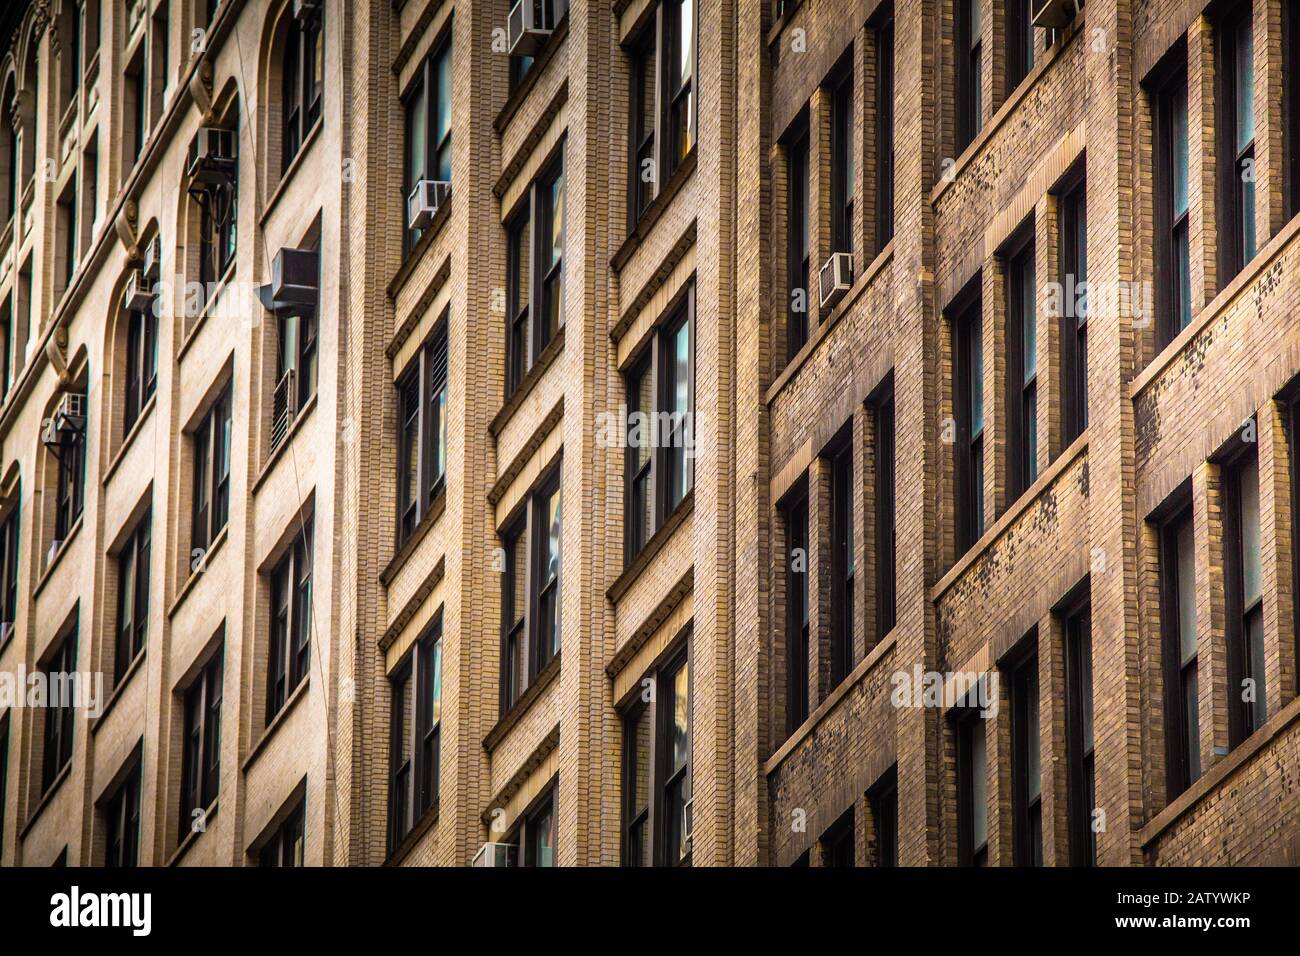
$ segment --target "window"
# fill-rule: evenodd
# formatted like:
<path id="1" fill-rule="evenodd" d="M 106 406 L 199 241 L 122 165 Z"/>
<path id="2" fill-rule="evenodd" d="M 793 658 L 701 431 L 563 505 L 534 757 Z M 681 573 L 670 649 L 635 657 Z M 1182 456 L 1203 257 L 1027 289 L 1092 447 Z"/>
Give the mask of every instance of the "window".
<path id="1" fill-rule="evenodd" d="M 505 842 L 515 847 L 515 857 L 519 867 L 553 867 L 555 863 L 555 796 L 556 788 L 553 784 L 545 795 L 531 808 L 525 812 L 519 823 L 506 838 Z"/>
<path id="2" fill-rule="evenodd" d="M 953 398 L 956 414 L 957 465 L 955 474 L 957 495 L 956 510 L 958 555 L 964 553 L 982 536 L 984 529 L 984 457 L 983 438 L 984 416 L 981 301 L 977 298 L 975 302 L 965 308 L 954 321 L 954 335 L 956 346 Z"/>
<path id="3" fill-rule="evenodd" d="M 1187 73 L 1182 65 L 1157 91 L 1154 100 L 1155 181 L 1156 195 L 1156 280 L 1162 344 L 1171 340 L 1190 323 L 1192 315 L 1189 236 L 1189 177 Z"/>
<path id="4" fill-rule="evenodd" d="M 689 865 L 691 855 L 692 817 L 689 635 L 686 647 L 661 668 L 646 676 L 655 688 L 648 702 L 642 694 L 624 715 L 623 768 L 623 863 L 629 866 L 666 866 Z"/>
<path id="5" fill-rule="evenodd" d="M 855 190 L 854 109 L 853 73 L 851 64 L 836 81 L 830 93 L 831 107 L 831 228 L 832 252 L 852 253 L 853 249 L 853 210 Z"/>
<path id="6" fill-rule="evenodd" d="M 562 297 L 565 183 L 562 152 L 533 183 L 506 224 L 508 260 L 507 291 L 509 312 L 507 397 L 519 387 L 524 377 L 562 325 Z"/>
<path id="7" fill-rule="evenodd" d="M 1086 288 L 1087 267 L 1086 184 L 1081 182 L 1062 195 L 1059 202 L 1060 253 L 1060 282 L 1062 290 L 1070 290 L 1063 297 L 1061 319 L 1061 358 L 1064 443 L 1069 446 L 1088 426 L 1087 345 L 1088 304 Z"/>
<path id="8" fill-rule="evenodd" d="M 807 719 L 809 712 L 809 616 L 808 529 L 809 511 L 806 484 L 798 490 L 784 509 L 787 544 L 786 567 L 787 611 L 786 632 L 788 663 L 787 714 L 787 733 L 792 734 Z"/>
<path id="9" fill-rule="evenodd" d="M 77 178 L 75 174 L 57 201 L 56 224 L 59 243 L 58 250 L 58 277 L 57 294 L 62 295 L 71 285 L 76 273 L 78 256 L 77 237 Z"/>
<path id="10" fill-rule="evenodd" d="M 128 434 L 157 388 L 157 316 L 153 307 L 140 311 L 131 311 L 127 317 L 126 385 L 123 434 Z"/>
<path id="11" fill-rule="evenodd" d="M 855 541 L 853 519 L 854 493 L 854 477 L 853 446 L 850 434 L 843 447 L 834 454 L 830 463 L 831 558 L 832 572 L 831 586 L 832 622 L 830 656 L 830 686 L 835 687 L 847 677 L 852 667 L 854 632 Z"/>
<path id="12" fill-rule="evenodd" d="M 108 799 L 104 809 L 106 837 L 105 866 L 111 868 L 132 868 L 139 865 L 139 849 L 142 759 L 137 753 L 134 763 L 112 797 Z"/>
<path id="13" fill-rule="evenodd" d="M 1267 717 L 1265 674 L 1258 452 L 1256 445 L 1251 442 L 1238 457 L 1224 468 L 1224 536 L 1223 547 L 1227 604 L 1227 638 L 1229 738 L 1234 747 L 1263 725 Z"/>
<path id="14" fill-rule="evenodd" d="M 287 434 L 289 426 L 304 409 L 316 392 L 318 369 L 318 315 L 315 306 L 300 312 L 277 315 L 278 344 L 275 391 L 273 397 L 272 446 L 277 447 Z"/>
<path id="15" fill-rule="evenodd" d="M 885 868 L 896 867 L 898 863 L 897 818 L 897 771 L 895 767 L 890 769 L 882 780 L 867 794 L 874 828 L 875 844 L 875 866 Z"/>
<path id="16" fill-rule="evenodd" d="M 55 541 L 60 542 L 64 541 L 82 514 L 84 502 L 85 462 L 86 423 L 50 451 L 58 462 L 56 501 Z M 79 393 L 83 408 L 85 407 L 85 390 Z"/>
<path id="17" fill-rule="evenodd" d="M 1293 392 L 1286 397 L 1285 420 L 1290 473 L 1290 502 L 1292 515 L 1300 514 L 1300 392 Z M 1291 536 L 1292 579 L 1293 595 L 1300 594 L 1300 535 L 1293 532 Z M 1300 693 L 1300 640 L 1296 640 L 1295 668 L 1297 693 Z M 1295 633 L 1300 635 L 1300 601 L 1293 600 L 1294 621 L 1296 628 Z"/>
<path id="18" fill-rule="evenodd" d="M 266 719 L 268 726 L 290 695 L 307 676 L 310 652 L 313 521 L 308 517 L 300 533 L 296 534 L 286 553 L 271 574 L 271 636 L 268 659 L 268 697 Z"/>
<path id="19" fill-rule="evenodd" d="M 694 0 L 663 0 L 661 14 L 664 24 L 664 85 L 667 114 L 667 151 L 664 158 L 665 180 L 673 174 L 694 145 L 696 120 L 694 101 L 695 46 Z"/>
<path id="20" fill-rule="evenodd" d="M 959 828 L 959 864 L 963 866 L 983 867 L 988 865 L 988 808 L 985 722 L 978 709 L 968 708 L 959 719 L 957 725 L 957 755 Z"/>
<path id="21" fill-rule="evenodd" d="M 65 767 L 70 764 L 72 753 L 75 713 L 73 695 L 77 655 L 78 629 L 76 625 L 53 653 L 44 668 L 49 688 L 44 724 L 44 743 L 41 790 L 43 794 L 49 791 Z"/>
<path id="22" fill-rule="evenodd" d="M 452 92 L 451 59 L 452 47 L 449 33 L 421 67 L 404 103 L 406 116 L 405 177 L 403 204 L 406 225 L 404 253 L 409 253 L 420 241 L 422 230 L 412 227 L 405 198 L 410 196 L 417 183 L 423 180 L 441 181 L 451 184 L 452 178 L 451 96 Z"/>
<path id="23" fill-rule="evenodd" d="M 1162 640 L 1164 645 L 1164 669 L 1167 751 L 1168 800 L 1172 800 L 1200 777 L 1200 764 L 1196 598 L 1194 577 L 1195 559 L 1192 510 L 1188 507 L 1164 525 L 1161 531 Z"/>
<path id="24" fill-rule="evenodd" d="M 15 334 L 11 293 L 0 304 L 0 401 L 8 392 L 14 368 L 14 361 L 16 357 L 13 353 Z"/>
<path id="25" fill-rule="evenodd" d="M 694 446 L 693 413 L 694 389 L 694 327 L 695 287 L 691 283 L 680 303 L 674 307 L 653 337 L 652 342 L 626 376 L 628 403 L 628 432 L 626 436 L 626 562 L 630 562 L 639 553 L 656 530 L 664 524 L 693 487 Z"/>
<path id="26" fill-rule="evenodd" d="M 1241 13 L 1223 21 L 1216 33 L 1218 130 L 1219 187 L 1222 212 L 1220 216 L 1220 287 L 1225 286 L 1254 257 L 1256 250 L 1254 161 L 1255 141 L 1253 88 L 1254 76 L 1253 27 L 1250 7 L 1243 7 Z"/>
<path id="27" fill-rule="evenodd" d="M 1008 459 L 1009 498 L 1014 501 L 1032 485 L 1037 476 L 1037 381 L 1035 252 L 1032 242 L 1011 258 L 1008 264 L 1007 287 L 1008 408 L 1009 428 Z"/>
<path id="28" fill-rule="evenodd" d="M 851 806 L 823 835 L 820 841 L 824 866 L 832 868 L 850 868 L 855 866 L 855 825 L 853 809 Z"/>
<path id="29" fill-rule="evenodd" d="M 810 267 L 809 200 L 809 141 L 807 129 L 801 126 L 794 139 L 786 148 L 787 170 L 787 272 L 788 294 L 787 354 L 791 360 L 808 340 L 808 310 Z"/>
<path id="30" fill-rule="evenodd" d="M 0 523 L 0 647 L 4 646 L 11 634 L 15 623 L 18 603 L 19 535 L 20 496 L 16 488 L 8 512 Z"/>
<path id="31" fill-rule="evenodd" d="M 883 391 L 871 406 L 875 456 L 875 545 L 876 587 L 875 600 L 877 641 L 886 636 L 896 625 L 896 575 L 897 571 L 896 524 L 895 412 L 892 373 Z"/>
<path id="32" fill-rule="evenodd" d="M 323 79 L 323 29 L 324 7 L 322 4 L 315 12 L 303 18 L 291 17 L 282 63 L 282 115 L 284 126 L 282 174 L 290 166 L 321 114 Z"/>
<path id="33" fill-rule="evenodd" d="M 273 832 L 259 852 L 259 866 L 271 868 L 276 867 L 303 867 L 305 851 L 305 795 L 298 799 L 297 803 Z"/>
<path id="34" fill-rule="evenodd" d="M 877 250 L 883 249 L 894 236 L 894 170 L 895 162 L 894 139 L 894 81 L 895 59 L 894 55 L 895 21 L 891 5 L 874 30 L 877 60 L 876 99 L 876 154 Z"/>
<path id="35" fill-rule="evenodd" d="M 191 549 L 207 551 L 226 524 L 229 510 L 231 427 L 231 383 L 227 383 L 193 432 L 194 461 L 194 483 Z"/>
<path id="36" fill-rule="evenodd" d="M 143 152 L 148 129 L 149 112 L 148 89 L 148 65 L 147 60 L 148 46 L 147 41 L 142 41 L 127 65 L 124 79 L 126 134 L 125 144 L 127 149 L 125 166 L 132 169 Z"/>
<path id="37" fill-rule="evenodd" d="M 1014 808 L 1013 855 L 1017 866 L 1041 866 L 1043 862 L 1040 719 L 1038 659 L 1036 651 L 1018 664 L 1011 673 L 1013 802 Z"/>
<path id="38" fill-rule="evenodd" d="M 963 151 L 974 139 L 982 126 L 983 95 L 982 86 L 982 43 L 981 0 L 954 0 L 956 24 L 957 88 L 957 152 Z"/>
<path id="39" fill-rule="evenodd" d="M 389 853 L 394 853 L 414 827 L 438 802 L 442 680 L 442 620 L 440 615 L 427 632 L 422 635 L 390 678 L 391 686 L 389 813 Z"/>
<path id="40" fill-rule="evenodd" d="M 148 625 L 150 577 L 151 511 L 146 511 L 127 540 L 117 558 L 118 580 L 118 612 L 114 676 L 119 685 L 130 666 L 145 647 Z"/>
<path id="41" fill-rule="evenodd" d="M 4 841 L 3 810 L 6 806 L 8 768 L 9 730 L 10 718 L 7 712 L 4 717 L 0 719 L 0 855 L 3 855 Z"/>
<path id="42" fill-rule="evenodd" d="M 429 511 L 443 487 L 445 475 L 448 342 L 447 318 L 444 318 L 397 384 L 399 404 L 399 486 L 398 490 L 399 542 L 405 542 Z"/>
<path id="43" fill-rule="evenodd" d="M 1086 604 L 1069 615 L 1065 623 L 1066 657 L 1066 726 L 1069 847 L 1070 863 L 1074 866 L 1090 866 L 1096 863 L 1095 835 L 1093 825 L 1095 796 L 1092 654 L 1090 606 Z"/>
<path id="44" fill-rule="evenodd" d="M 559 616 L 561 512 L 560 471 L 558 465 L 528 496 L 519 515 L 503 534 L 506 554 L 503 601 L 504 642 L 502 692 L 502 711 L 506 711 L 560 650 L 560 621 Z"/>
<path id="45" fill-rule="evenodd" d="M 655 195 L 657 182 L 655 153 L 657 124 L 656 119 L 656 81 L 655 77 L 657 32 L 653 24 L 645 29 L 629 51 L 632 64 L 630 122 L 632 167 L 630 171 L 630 192 L 629 225 L 634 226 L 645 212 Z"/>
<path id="46" fill-rule="evenodd" d="M 1014 90 L 1027 76 L 1034 66 L 1035 58 L 1035 40 L 1033 20 L 1033 0 L 1009 0 L 1006 11 L 1007 23 L 1007 91 Z"/>
<path id="47" fill-rule="evenodd" d="M 220 282 L 234 263 L 237 246 L 238 161 L 232 165 L 229 179 L 208 185 L 205 189 L 192 193 L 200 209 L 199 258 L 199 277 L 205 302 L 216 284 Z M 222 125 L 234 131 L 237 144 L 239 125 L 237 114 Z"/>
<path id="48" fill-rule="evenodd" d="M 184 735 L 182 761 L 181 818 L 182 837 L 186 827 L 191 825 L 198 812 L 205 811 L 218 797 L 220 776 L 221 726 L 224 673 L 224 642 L 223 640 L 184 693 Z"/>

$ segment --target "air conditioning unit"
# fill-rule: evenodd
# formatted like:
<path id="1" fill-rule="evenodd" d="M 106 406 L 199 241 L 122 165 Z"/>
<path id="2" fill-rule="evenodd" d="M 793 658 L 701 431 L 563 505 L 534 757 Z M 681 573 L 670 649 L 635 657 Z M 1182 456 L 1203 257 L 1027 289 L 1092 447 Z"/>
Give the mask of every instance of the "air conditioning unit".
<path id="1" fill-rule="evenodd" d="M 1038 28 L 1051 29 L 1058 29 L 1068 26 L 1074 19 L 1080 10 L 1081 4 L 1078 0 L 1034 0 L 1032 15 L 1033 26 Z"/>
<path id="2" fill-rule="evenodd" d="M 161 241 L 160 236 L 154 236 L 146 246 L 144 251 L 141 270 L 147 279 L 156 279 L 160 276 L 161 258 Z"/>
<path id="3" fill-rule="evenodd" d="M 432 180 L 419 180 L 408 198 L 408 223 L 410 229 L 425 229 L 431 224 L 435 214 L 450 198 L 451 183 L 446 181 Z"/>
<path id="4" fill-rule="evenodd" d="M 233 182 L 237 158 L 237 140 L 235 131 L 213 127 L 201 127 L 189 147 L 187 166 L 187 177 L 191 186 L 198 184 L 212 185 Z"/>
<path id="5" fill-rule="evenodd" d="M 841 252 L 832 254 L 822 267 L 819 276 L 820 304 L 823 312 L 829 311 L 850 288 L 853 280 L 853 260 L 851 254 Z"/>
<path id="6" fill-rule="evenodd" d="M 322 5 L 322 0 L 294 0 L 293 11 L 295 19 L 300 21 L 313 19 L 320 13 Z"/>
<path id="7" fill-rule="evenodd" d="M 540 52 L 554 29 L 551 4 L 548 0 L 517 0 L 510 12 L 508 22 L 508 43 L 510 55 L 521 56 L 534 56 Z"/>
<path id="8" fill-rule="evenodd" d="M 488 842 L 482 845 L 471 863 L 473 867 L 512 867 L 516 865 L 516 857 L 517 847 L 513 844 Z"/>
<path id="9" fill-rule="evenodd" d="M 294 368 L 288 368 L 274 387 L 272 401 L 271 449 L 277 449 L 286 436 L 297 412 L 297 391 L 295 385 Z"/>
<path id="10" fill-rule="evenodd" d="M 84 432 L 86 421 L 86 398 L 84 394 L 68 392 L 64 394 L 57 404 L 49 419 L 45 422 L 42 432 L 42 442 L 48 447 L 59 447 Z"/>
<path id="11" fill-rule="evenodd" d="M 693 796 L 686 800 L 683 806 L 682 834 L 686 852 L 691 853 L 693 842 Z"/>
<path id="12" fill-rule="evenodd" d="M 315 249 L 281 248 L 273 260 L 270 296 L 277 312 L 296 311 L 308 311 L 317 305 L 319 294 L 319 252 Z"/>
<path id="13" fill-rule="evenodd" d="M 123 310 L 131 312 L 144 312 L 150 309 L 153 301 L 152 291 L 152 285 L 142 269 L 134 269 L 129 275 L 123 292 L 122 303 Z"/>

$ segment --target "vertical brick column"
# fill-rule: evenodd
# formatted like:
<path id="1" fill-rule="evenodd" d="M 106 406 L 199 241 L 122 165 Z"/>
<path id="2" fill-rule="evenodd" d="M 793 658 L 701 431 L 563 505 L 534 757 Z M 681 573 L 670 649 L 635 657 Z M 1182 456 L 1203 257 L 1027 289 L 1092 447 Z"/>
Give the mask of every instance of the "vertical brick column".
<path id="1" fill-rule="evenodd" d="M 1217 119 L 1215 113 L 1215 73 L 1213 25 L 1203 14 L 1193 21 L 1187 32 L 1189 211 L 1189 245 L 1192 312 L 1194 316 L 1214 297 L 1219 288 L 1217 264 L 1217 156 L 1216 149 Z"/>
<path id="2" fill-rule="evenodd" d="M 832 461 L 820 456 L 813 459 L 808 471 L 808 518 L 809 632 L 809 712 L 815 709 L 832 689 L 831 638 L 833 615 L 832 599 L 831 492 Z"/>
<path id="3" fill-rule="evenodd" d="M 1141 650 L 1138 615 L 1130 597 L 1137 589 L 1137 527 L 1133 464 L 1135 435 L 1133 403 L 1126 396 L 1137 358 L 1133 316 L 1110 310 L 1091 314 L 1089 336 L 1090 423 L 1089 428 L 1089 523 L 1093 558 L 1090 576 L 1095 715 L 1097 806 L 1105 815 L 1105 829 L 1097 835 L 1099 864 L 1132 865 L 1142 861 L 1136 834 L 1145 820 L 1140 711 L 1120 705 L 1139 698 Z M 1134 0 L 1105 0 L 1087 5 L 1088 36 L 1106 44 L 1104 53 L 1092 47 L 1085 59 L 1090 94 L 1084 120 L 1089 160 L 1088 216 L 1089 282 L 1095 286 L 1115 288 L 1138 277 L 1137 227 L 1127 209 L 1136 177 L 1130 145 L 1134 140 L 1132 44 Z"/>
<path id="4" fill-rule="evenodd" d="M 1217 760 L 1216 750 L 1225 755 L 1229 745 L 1229 726 L 1227 704 L 1230 694 L 1240 694 L 1240 688 L 1229 688 L 1226 652 L 1224 566 L 1223 562 L 1222 485 L 1220 468 L 1215 464 L 1205 461 L 1193 473 L 1194 538 L 1196 573 L 1196 627 L 1197 631 L 1199 728 L 1202 772 L 1208 771 Z"/>
<path id="5" fill-rule="evenodd" d="M 1066 681 L 1067 668 L 1064 625 L 1060 618 L 1050 612 L 1040 620 L 1038 627 L 1038 648 L 1043 860 L 1044 866 L 1067 866 L 1069 862 L 1068 744 L 1067 736 Z"/>
<path id="6" fill-rule="evenodd" d="M 984 406 L 984 515 L 983 526 L 986 531 L 1004 511 L 1008 504 L 1009 471 L 1008 466 L 1009 436 L 1008 427 L 1007 325 L 1005 261 L 991 254 L 986 256 L 982 271 L 982 355 Z"/>
<path id="7" fill-rule="evenodd" d="M 1037 464 L 1040 475 L 1064 449 L 1062 413 L 1063 388 L 1062 337 L 1065 320 L 1062 315 L 1072 313 L 1065 297 L 1069 289 L 1060 288 L 1057 294 L 1050 294 L 1050 287 L 1063 283 L 1059 262 L 1058 200 L 1054 194 L 1047 193 L 1036 203 L 1035 212 L 1036 347 L 1037 363 Z"/>
<path id="8" fill-rule="evenodd" d="M 1283 113 L 1284 93 L 1282 0 L 1252 0 L 1252 19 L 1255 81 L 1254 90 L 1256 223 L 1257 248 L 1261 248 L 1285 224 L 1284 169 L 1284 142 L 1286 134 Z"/>
<path id="9" fill-rule="evenodd" d="M 1265 640 L 1265 677 L 1268 715 L 1274 715 L 1294 697 L 1296 682 L 1296 656 L 1292 556 L 1293 518 L 1291 504 L 1291 468 L 1282 406 L 1270 400 L 1257 413 L 1260 495 L 1260 519 L 1263 608 Z"/>

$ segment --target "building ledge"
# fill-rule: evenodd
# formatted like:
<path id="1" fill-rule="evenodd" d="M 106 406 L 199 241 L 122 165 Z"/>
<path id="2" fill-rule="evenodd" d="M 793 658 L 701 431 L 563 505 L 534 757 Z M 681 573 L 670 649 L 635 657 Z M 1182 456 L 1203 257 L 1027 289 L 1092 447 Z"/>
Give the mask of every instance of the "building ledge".
<path id="1" fill-rule="evenodd" d="M 557 51 L 569 33 L 569 14 L 568 9 L 548 39 L 542 51 L 534 57 L 534 61 L 527 74 L 516 89 L 510 92 L 502 108 L 493 122 L 494 129 L 499 135 L 503 135 L 510 123 L 539 81 L 539 76 L 554 59 Z"/>
<path id="2" fill-rule="evenodd" d="M 92 736 L 96 734 L 101 726 L 106 720 L 113 707 L 124 694 L 136 673 L 142 670 L 142 664 L 147 656 L 147 643 L 137 654 L 117 681 L 109 697 L 102 707 L 100 713 L 90 724 L 90 731 Z"/>
<path id="3" fill-rule="evenodd" d="M 552 659 L 536 676 L 515 702 L 500 718 L 484 738 L 483 743 L 484 750 L 491 754 L 506 736 L 518 723 L 544 691 L 560 675 L 562 650 L 556 652 Z"/>
<path id="4" fill-rule="evenodd" d="M 279 203 L 305 162 L 305 158 L 319 137 L 324 124 L 323 110 L 304 139 L 292 161 L 284 172 L 271 195 L 267 200 L 258 221 L 259 230 L 264 229 Z"/>
<path id="5" fill-rule="evenodd" d="M 400 545 L 386 567 L 380 572 L 379 579 L 384 586 L 390 585 L 420 544 L 438 522 L 446 507 L 446 484 L 444 476 L 441 486 L 429 508 L 408 537 Z"/>
<path id="6" fill-rule="evenodd" d="M 299 702 L 306 696 L 310 686 L 310 673 L 303 677 L 296 688 L 291 692 L 283 705 L 251 748 L 248 755 L 241 764 L 240 772 L 246 774 L 262 753 L 279 728 L 286 722 L 290 714 L 296 709 Z"/>
<path id="7" fill-rule="evenodd" d="M 653 230 L 655 225 L 664 215 L 696 168 L 698 149 L 695 143 L 659 192 L 655 196 L 611 259 L 611 268 L 616 272 L 620 272 Z"/>
<path id="8" fill-rule="evenodd" d="M 20 839 L 24 839 L 34 826 L 44 811 L 55 798 L 68 778 L 70 777 L 72 768 L 72 759 L 68 760 L 49 787 L 42 795 L 35 808 L 21 828 L 18 835 Z"/>
<path id="9" fill-rule="evenodd" d="M 694 487 L 692 487 L 675 508 L 610 586 L 605 596 L 616 605 L 631 588 L 645 569 L 663 549 L 675 532 L 693 513 L 694 503 Z"/>
<path id="10" fill-rule="evenodd" d="M 106 488 L 116 471 L 134 443 L 137 435 L 143 430 L 146 420 L 150 418 L 157 400 L 157 390 L 155 389 L 125 436 L 104 474 L 102 485 Z"/>
<path id="11" fill-rule="evenodd" d="M 84 516 L 84 504 L 82 512 L 77 518 L 55 555 L 48 562 L 32 591 L 31 599 L 33 603 L 38 598 L 58 568 L 82 528 Z"/>
<path id="12" fill-rule="evenodd" d="M 553 337 L 542 350 L 517 387 L 506 400 L 488 425 L 489 431 L 496 438 L 505 429 L 518 409 L 524 403 L 564 348 L 566 325 L 561 325 Z"/>
<path id="13" fill-rule="evenodd" d="M 316 409 L 318 397 L 318 393 L 314 392 L 305 404 L 300 412 L 295 415 L 294 420 L 279 443 L 269 454 L 266 462 L 251 487 L 251 494 L 256 494 L 274 469 L 276 465 L 284 456 L 299 432 L 305 427 L 305 423 Z"/>
<path id="14" fill-rule="evenodd" d="M 181 841 L 166 863 L 167 867 L 176 867 L 204 834 L 208 832 L 207 828 L 216 816 L 219 808 L 219 797 L 214 799 L 204 811 L 205 830 L 195 831 L 191 827 L 185 837 Z M 182 819 L 182 825 L 186 822 Z"/>
<path id="15" fill-rule="evenodd" d="M 205 551 L 202 566 L 192 571 L 178 592 L 167 612 L 168 619 L 173 617 L 184 600 L 196 585 L 198 581 L 207 571 L 213 556 L 227 539 L 229 526 L 229 519 L 218 533 Z"/>

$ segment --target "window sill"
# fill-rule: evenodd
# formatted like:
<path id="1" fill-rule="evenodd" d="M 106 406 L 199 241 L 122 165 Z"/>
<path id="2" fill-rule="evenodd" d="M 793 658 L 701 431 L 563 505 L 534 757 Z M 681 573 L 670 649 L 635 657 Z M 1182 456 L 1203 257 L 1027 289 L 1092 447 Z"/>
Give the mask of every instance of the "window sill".
<path id="1" fill-rule="evenodd" d="M 422 839 L 436 824 L 439 818 L 439 801 L 436 797 L 432 806 L 425 812 L 384 861 L 383 866 L 388 867 L 398 866 L 402 861 Z"/>
<path id="2" fill-rule="evenodd" d="M 84 505 L 83 510 L 79 515 L 63 541 L 62 545 L 54 556 L 47 564 L 32 592 L 33 601 L 39 596 L 57 569 L 64 556 L 70 549 L 83 524 L 84 510 Z"/>
<path id="3" fill-rule="evenodd" d="M 199 569 L 191 572 L 167 611 L 167 616 L 169 620 L 174 616 L 185 599 L 194 588 L 199 580 L 207 571 L 211 564 L 212 559 L 226 539 L 228 534 L 229 520 L 227 520 L 227 524 L 220 530 L 206 549 L 203 566 Z"/>
<path id="4" fill-rule="evenodd" d="M 557 652 L 551 660 L 536 676 L 510 708 L 506 710 L 484 738 L 483 745 L 485 751 L 490 755 L 511 730 L 515 727 L 546 688 L 558 677 L 561 667 L 562 650 Z"/>
<path id="5" fill-rule="evenodd" d="M 108 699 L 104 704 L 99 715 L 90 723 L 90 731 L 92 736 L 96 734 L 99 728 L 105 721 L 116 702 L 122 697 L 135 674 L 142 669 L 142 662 L 147 658 L 147 644 L 138 652 L 116 684 Z"/>
<path id="6" fill-rule="evenodd" d="M 694 491 L 693 486 L 678 504 L 674 510 L 627 565 L 625 569 L 608 588 L 605 596 L 616 605 L 629 590 L 644 570 L 655 558 L 671 538 L 676 530 L 692 514 L 694 505 Z"/>
<path id="7" fill-rule="evenodd" d="M 219 798 L 214 798 L 204 811 L 205 831 L 196 831 L 191 828 L 166 863 L 166 867 L 175 867 L 194 845 L 206 832 L 212 821 L 216 817 L 219 806 Z"/>
<path id="8" fill-rule="evenodd" d="M 489 431 L 494 438 L 499 437 L 517 411 L 524 403 L 564 348 L 565 334 L 565 326 L 561 325 L 551 340 L 543 349 L 518 386 L 511 394 L 489 424 Z"/>
<path id="9" fill-rule="evenodd" d="M 769 48 L 775 45 L 786 28 L 794 18 L 795 13 L 803 7 L 803 0 L 792 0 L 789 6 L 775 21 L 769 29 L 766 43 Z"/>
<path id="10" fill-rule="evenodd" d="M 154 408 L 157 397 L 156 388 L 145 404 L 131 428 L 127 433 L 107 469 L 101 484 L 106 487 L 132 446 L 137 435 L 142 431 Z"/>
<path id="11" fill-rule="evenodd" d="M 611 259 L 611 268 L 616 272 L 620 272 L 653 229 L 673 200 L 682 189 L 697 165 L 697 146 L 693 145 L 684 159 L 652 201 L 638 220 L 627 237 Z"/>
<path id="12" fill-rule="evenodd" d="M 445 510 L 446 502 L 446 484 L 444 476 L 441 486 L 427 512 L 420 520 L 406 540 L 401 543 L 393 557 L 379 575 L 380 582 L 385 586 L 390 585 L 424 538 L 436 524 Z"/>
<path id="13" fill-rule="evenodd" d="M 237 257 L 234 257 L 221 277 L 215 285 L 211 295 L 205 300 L 203 308 L 195 320 L 193 326 L 184 332 L 182 340 L 177 352 L 176 361 L 179 364 L 197 338 L 200 331 L 213 311 L 216 303 L 219 299 L 233 277 L 237 263 Z M 188 317 L 182 316 L 183 320 Z"/>
<path id="14" fill-rule="evenodd" d="M 18 833 L 20 839 L 24 839 L 36 823 L 45 809 L 56 797 L 65 781 L 71 776 L 72 762 L 71 760 L 61 769 L 52 783 L 42 796 L 31 814 Z"/>
<path id="15" fill-rule="evenodd" d="M 267 461 L 255 480 L 252 487 L 252 493 L 256 494 L 278 462 L 284 455 L 305 422 L 315 410 L 317 402 L 317 393 L 313 393 L 287 430 L 282 440 L 270 453 Z"/>
<path id="16" fill-rule="evenodd" d="M 324 123 L 323 108 L 321 114 L 305 137 L 293 159 L 283 173 L 275 189 L 267 201 L 258 220 L 259 229 L 265 229 L 266 223 L 270 219 L 283 196 L 288 190 L 290 184 L 305 161 L 306 156 L 318 138 Z"/>
<path id="17" fill-rule="evenodd" d="M 565 14 L 548 39 L 542 51 L 534 57 L 534 61 L 527 74 L 516 88 L 508 94 L 507 98 L 493 125 L 494 129 L 499 136 L 503 135 L 510 122 L 527 99 L 529 94 L 539 81 L 539 77 L 552 60 L 568 33 L 569 21 L 569 13 L 566 9 Z"/>
<path id="18" fill-rule="evenodd" d="M 386 290 L 390 300 L 396 301 L 419 262 L 423 259 L 426 252 L 437 240 L 450 217 L 450 213 L 455 203 L 455 193 L 453 184 L 453 190 L 446 204 L 439 208 L 432 221 L 415 247 L 408 252 Z"/>
<path id="19" fill-rule="evenodd" d="M 279 728 L 285 723 L 300 701 L 305 697 L 310 686 L 310 673 L 302 678 L 298 685 L 288 696 L 285 702 L 250 749 L 249 753 L 241 765 L 241 773 L 246 774 L 262 753 Z"/>

